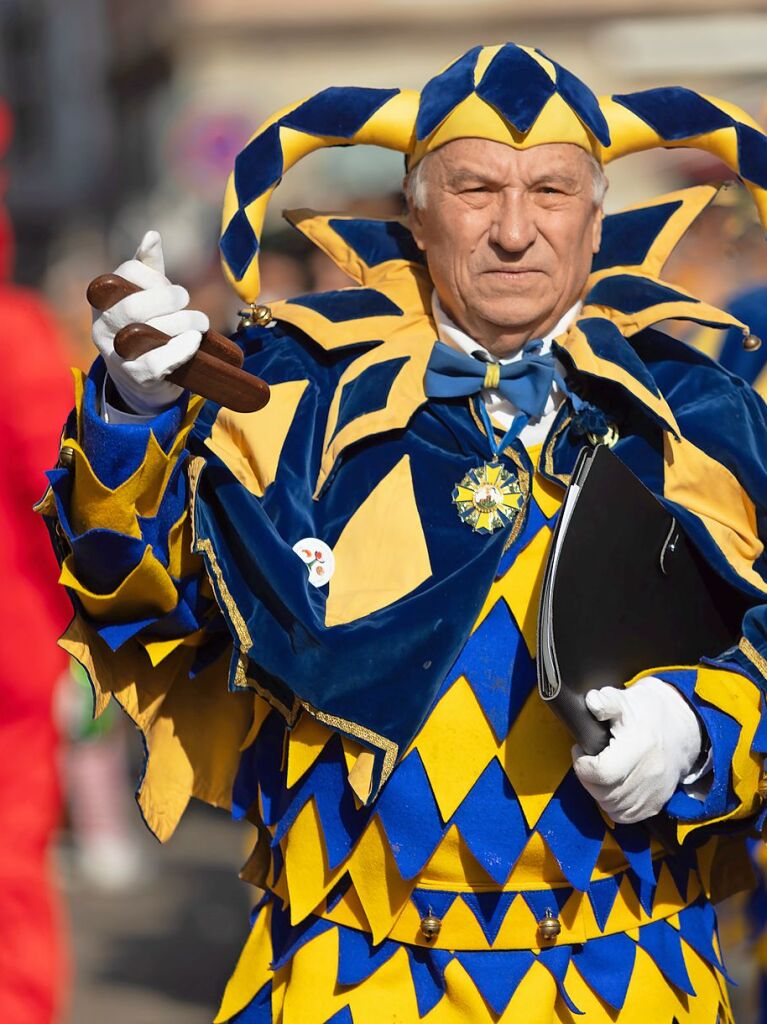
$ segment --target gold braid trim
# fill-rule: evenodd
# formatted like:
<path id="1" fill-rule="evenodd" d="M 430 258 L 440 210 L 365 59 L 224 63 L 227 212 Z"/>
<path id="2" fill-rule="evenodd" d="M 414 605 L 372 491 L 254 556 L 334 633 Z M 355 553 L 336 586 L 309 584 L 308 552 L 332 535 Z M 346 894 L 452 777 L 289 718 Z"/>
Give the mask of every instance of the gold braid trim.
<path id="1" fill-rule="evenodd" d="M 742 637 L 738 645 L 740 650 L 756 668 L 765 680 L 767 680 L 767 661 L 753 646 L 745 637 Z"/>
<path id="2" fill-rule="evenodd" d="M 294 726 L 302 708 L 319 721 L 332 729 L 341 729 L 355 739 L 384 752 L 381 785 L 387 780 L 394 768 L 399 746 L 381 735 L 355 723 L 321 711 L 295 697 L 292 706 L 287 706 L 268 689 L 247 673 L 248 653 L 254 645 L 245 621 L 227 586 L 211 542 L 197 536 L 195 528 L 195 511 L 200 475 L 207 461 L 203 457 L 197 456 L 191 459 L 188 469 L 190 488 L 190 504 L 193 538 L 192 545 L 194 552 L 205 554 L 205 563 L 215 594 L 227 613 L 236 633 L 239 647 L 238 660 L 235 677 L 235 685 L 254 689 L 258 694 L 283 715 L 289 727 Z"/>
<path id="3" fill-rule="evenodd" d="M 372 730 L 336 716 L 330 715 L 315 708 L 306 702 L 300 701 L 301 705 L 306 711 L 320 722 L 334 729 L 341 729 L 360 742 L 383 751 L 384 755 L 380 786 L 384 784 L 394 769 L 398 752 L 398 745 Z"/>
<path id="4" fill-rule="evenodd" d="M 566 487 L 570 484 L 571 474 L 560 475 L 556 474 L 553 467 L 553 449 L 557 439 L 561 433 L 565 430 L 572 421 L 572 417 L 568 415 L 552 434 L 551 433 L 544 444 L 543 456 L 544 462 L 544 470 L 548 477 L 556 479 Z"/>
<path id="5" fill-rule="evenodd" d="M 197 456 L 191 459 L 188 470 L 190 489 L 190 512 L 192 527 L 192 548 L 194 552 L 204 554 L 207 573 L 219 604 L 227 613 L 236 633 L 238 644 L 237 664 L 235 670 L 235 686 L 253 689 L 279 711 L 292 726 L 299 712 L 295 702 L 292 707 L 286 706 L 268 690 L 247 674 L 248 654 L 253 644 L 247 625 L 227 586 L 211 542 L 197 536 L 195 525 L 195 508 L 200 477 L 206 463 L 203 457 Z"/>

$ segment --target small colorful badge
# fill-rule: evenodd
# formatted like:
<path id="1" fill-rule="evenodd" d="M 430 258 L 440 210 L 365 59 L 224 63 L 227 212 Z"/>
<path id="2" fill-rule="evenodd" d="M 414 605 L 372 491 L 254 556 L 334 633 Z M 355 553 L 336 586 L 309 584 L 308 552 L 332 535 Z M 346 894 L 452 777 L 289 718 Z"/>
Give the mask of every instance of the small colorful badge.
<path id="1" fill-rule="evenodd" d="M 476 533 L 491 534 L 496 529 L 504 527 L 513 522 L 524 502 L 524 497 L 518 481 L 497 461 L 470 470 L 454 489 L 452 498 L 461 520 L 471 526 Z"/>
<path id="2" fill-rule="evenodd" d="M 309 573 L 309 583 L 317 588 L 326 585 L 332 576 L 335 568 L 335 561 L 333 552 L 325 542 L 316 538 L 308 537 L 297 542 L 292 549 L 307 566 Z"/>

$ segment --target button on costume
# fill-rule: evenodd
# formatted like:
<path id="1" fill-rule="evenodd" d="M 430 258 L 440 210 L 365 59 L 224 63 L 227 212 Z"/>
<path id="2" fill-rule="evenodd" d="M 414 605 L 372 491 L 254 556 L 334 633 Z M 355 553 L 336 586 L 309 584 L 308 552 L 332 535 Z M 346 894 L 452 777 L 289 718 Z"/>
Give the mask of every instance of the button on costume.
<path id="1" fill-rule="evenodd" d="M 428 271 L 404 223 L 297 212 L 291 222 L 353 278 L 353 287 L 275 303 L 270 323 L 239 330 L 246 368 L 271 384 L 271 402 L 258 413 L 237 413 L 187 395 L 145 423 L 105 422 L 100 405 L 105 372 L 101 359 L 77 385 L 77 401 L 62 438 L 72 460 L 54 471 L 40 509 L 49 520 L 76 615 L 61 643 L 89 670 L 99 711 L 113 694 L 145 736 L 148 758 L 138 797 L 146 822 L 161 840 L 171 834 L 192 795 L 254 823 L 259 837 L 242 875 L 265 891 L 216 1021 L 318 1024 L 534 1022 L 593 1021 L 712 1023 L 731 1020 L 712 902 L 747 884 L 744 835 L 760 827 L 767 633 L 765 532 L 767 419 L 763 403 L 740 379 L 655 327 L 672 317 L 746 330 L 734 317 L 660 280 L 663 261 L 716 189 L 697 186 L 608 217 L 580 310 L 552 344 L 565 390 L 542 444 L 510 439 L 496 458 L 516 497 L 502 523 L 459 515 L 466 478 L 495 463 L 480 395 L 435 396 L 424 384 L 437 337 Z M 672 853 L 643 826 L 611 822 L 574 775 L 569 734 L 538 694 L 535 679 L 537 597 L 553 524 L 582 446 L 609 441 L 619 458 L 670 508 L 707 561 L 751 602 L 739 645 L 700 665 L 646 667 L 692 704 L 710 749 L 710 769 L 696 798 L 681 785 L 665 808 L 682 846 Z M 765 214 L 767 140 L 741 110 L 680 88 L 596 99 L 581 81 L 537 51 L 510 45 L 470 50 L 421 91 L 332 88 L 274 116 L 239 155 L 226 197 L 222 249 L 226 273 L 246 302 L 256 301 L 258 237 L 270 191 L 295 160 L 325 144 L 374 143 L 406 152 L 410 165 L 451 139 L 475 135 L 519 147 L 571 141 L 605 162 L 653 145 L 707 147 L 736 168 Z"/>

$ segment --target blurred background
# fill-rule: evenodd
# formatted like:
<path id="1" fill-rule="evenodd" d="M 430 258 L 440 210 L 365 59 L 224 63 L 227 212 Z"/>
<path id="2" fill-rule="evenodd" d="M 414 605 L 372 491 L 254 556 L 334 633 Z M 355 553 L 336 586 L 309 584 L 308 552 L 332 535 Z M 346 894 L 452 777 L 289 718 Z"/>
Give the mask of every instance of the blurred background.
<path id="1" fill-rule="evenodd" d="M 58 432 L 71 400 L 67 367 L 91 362 L 90 313 L 84 295 L 88 280 L 130 257 L 148 227 L 162 231 L 169 276 L 185 285 L 219 331 L 234 328 L 238 303 L 218 271 L 217 238 L 223 187 L 235 155 L 263 119 L 280 107 L 330 85 L 419 87 L 444 64 L 476 43 L 523 42 L 542 48 L 600 92 L 619 92 L 677 83 L 734 101 L 763 122 L 767 116 L 767 14 L 762 0 L 558 0 L 298 0 L 165 0 L 0 0 L 0 147 L 4 147 L 1 183 L 9 219 L 0 225 L 0 339 L 4 363 L 15 352 L 17 385 L 7 385 L 3 423 L 12 435 L 23 410 L 29 422 L 28 462 L 16 528 L 34 547 L 47 548 L 40 523 L 26 510 L 45 485 L 41 472 L 55 462 Z M 5 645 L 0 689 L 12 694 L 31 734 L 60 735 L 56 782 L 48 778 L 47 821 L 60 820 L 53 869 L 61 898 L 47 912 L 68 931 L 69 954 L 49 962 L 38 953 L 36 972 L 49 972 L 60 1024 L 203 1024 L 209 1020 L 246 931 L 251 894 L 236 877 L 250 838 L 223 815 L 195 805 L 168 846 L 161 850 L 144 830 L 131 795 L 141 768 L 140 742 L 117 711 L 92 725 L 87 681 L 58 661 L 40 669 L 37 703 L 26 700 L 28 664 L 14 655 Z M 384 216 L 401 213 L 402 158 L 387 151 L 360 148 L 324 150 L 293 169 L 274 197 L 262 255 L 263 299 L 344 285 L 337 270 L 280 220 L 279 210 L 300 205 Z M 715 303 L 726 304 L 735 292 L 767 283 L 767 249 L 741 188 L 732 188 L 709 210 L 672 258 L 666 276 Z M 636 156 L 610 169 L 608 212 L 678 186 L 727 177 L 727 170 L 704 157 L 679 151 Z M 731 969 L 742 983 L 736 995 L 740 1022 L 755 1020 L 753 978 L 742 914 L 724 914 Z M 49 594 L 25 616 L 39 622 L 41 634 L 26 641 L 44 650 L 66 623 L 66 609 Z M 36 799 L 20 782 L 31 741 L 17 733 L 19 757 L 0 781 L 27 803 Z M 34 603 L 55 573 L 52 564 L 18 569 Z M 2 324 L 3 302 L 26 305 L 29 329 Z M 17 591 L 6 586 L 5 600 L 18 604 Z"/>

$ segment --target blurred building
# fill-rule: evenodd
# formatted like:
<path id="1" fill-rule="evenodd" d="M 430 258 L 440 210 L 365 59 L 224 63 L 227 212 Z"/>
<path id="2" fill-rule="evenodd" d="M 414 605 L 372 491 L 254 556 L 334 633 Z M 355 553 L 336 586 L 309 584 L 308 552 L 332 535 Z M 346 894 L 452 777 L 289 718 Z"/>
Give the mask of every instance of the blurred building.
<path id="1" fill-rule="evenodd" d="M 62 234 L 85 225 L 102 229 L 133 194 L 154 187 L 154 161 L 149 159 L 151 140 L 157 136 L 154 113 L 156 100 L 170 82 L 172 54 L 168 44 L 169 22 L 162 5 L 136 0 L 128 4 L 113 0 L 0 0 L 0 95 L 9 101 L 17 127 L 9 167 L 11 182 L 9 201 L 18 236 L 17 277 L 26 282 L 40 281 L 51 247 Z"/>
<path id="2" fill-rule="evenodd" d="M 740 0 L 724 9 L 718 0 L 518 0 L 511 6 L 507 0 L 363 0 L 282 0 L 184 0 L 156 5 L 146 0 L 0 0 L 0 91 L 8 96 L 19 120 L 10 200 L 21 238 L 21 274 L 27 280 L 37 280 L 56 240 L 89 226 L 107 229 L 107 253 L 123 259 L 147 225 L 163 229 L 170 261 L 192 276 L 214 259 L 220 200 L 234 154 L 264 118 L 280 107 L 331 84 L 416 87 L 450 59 L 476 43 L 511 40 L 534 43 L 580 75 L 597 91 L 617 92 L 676 82 L 729 98 L 757 115 L 764 101 L 767 61 L 767 17 L 763 0 Z M 350 200 L 397 189 L 403 165 L 398 154 L 363 149 L 322 151 L 293 170 L 274 198 L 271 228 L 281 206 L 310 205 L 325 209 L 347 205 Z M 687 174 L 691 156 L 637 156 L 613 169 L 609 207 L 615 208 L 672 185 Z"/>

